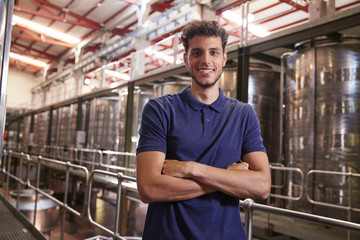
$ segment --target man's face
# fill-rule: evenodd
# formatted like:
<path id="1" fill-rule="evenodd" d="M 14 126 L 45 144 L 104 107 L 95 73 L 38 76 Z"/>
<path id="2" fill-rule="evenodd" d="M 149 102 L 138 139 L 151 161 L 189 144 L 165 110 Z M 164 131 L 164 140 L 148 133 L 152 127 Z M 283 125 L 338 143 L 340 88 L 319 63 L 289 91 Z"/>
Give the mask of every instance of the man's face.
<path id="1" fill-rule="evenodd" d="M 188 53 L 184 55 L 184 61 L 187 68 L 191 76 L 195 83 L 202 87 L 206 88 L 214 86 L 217 83 L 221 76 L 222 70 L 227 58 L 225 53 L 223 51 L 220 37 L 195 36 L 195 37 L 189 40 L 189 46 Z"/>

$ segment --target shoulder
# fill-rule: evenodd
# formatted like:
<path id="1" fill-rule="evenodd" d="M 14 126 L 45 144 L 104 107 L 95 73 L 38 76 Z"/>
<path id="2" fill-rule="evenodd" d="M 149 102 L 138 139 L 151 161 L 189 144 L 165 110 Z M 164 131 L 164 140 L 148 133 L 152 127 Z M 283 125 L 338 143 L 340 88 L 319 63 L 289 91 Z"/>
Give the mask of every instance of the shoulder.
<path id="1" fill-rule="evenodd" d="M 174 93 L 176 94 L 169 94 L 159 97 L 149 99 L 149 101 L 144 105 L 147 107 L 155 108 L 160 109 L 168 109 L 168 108 L 178 104 L 181 100 L 178 93 Z"/>
<path id="2" fill-rule="evenodd" d="M 224 95 L 225 102 L 224 107 L 230 107 L 234 109 L 237 112 L 244 114 L 255 113 L 253 106 L 248 103 L 245 103 L 239 100 L 235 99 L 225 96 Z"/>

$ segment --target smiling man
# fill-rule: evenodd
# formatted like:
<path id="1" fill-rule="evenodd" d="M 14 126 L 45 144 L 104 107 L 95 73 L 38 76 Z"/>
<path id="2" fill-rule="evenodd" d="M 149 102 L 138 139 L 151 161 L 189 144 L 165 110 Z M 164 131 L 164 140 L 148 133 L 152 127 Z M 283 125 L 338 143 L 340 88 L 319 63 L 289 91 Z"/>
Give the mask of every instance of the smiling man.
<path id="1" fill-rule="evenodd" d="M 184 61 L 193 82 L 181 92 L 152 99 L 146 104 L 143 111 L 139 142 L 137 150 L 137 183 L 140 196 L 143 201 L 149 203 L 143 236 L 143 240 L 152 239 L 177 240 L 246 239 L 239 211 L 239 198 L 266 199 L 270 190 L 270 171 L 266 151 L 263 145 L 258 122 L 255 112 L 251 106 L 237 100 L 226 97 L 219 87 L 219 80 L 227 58 L 225 48 L 228 36 L 225 30 L 215 21 L 195 20 L 183 29 L 182 39 L 185 50 Z"/>

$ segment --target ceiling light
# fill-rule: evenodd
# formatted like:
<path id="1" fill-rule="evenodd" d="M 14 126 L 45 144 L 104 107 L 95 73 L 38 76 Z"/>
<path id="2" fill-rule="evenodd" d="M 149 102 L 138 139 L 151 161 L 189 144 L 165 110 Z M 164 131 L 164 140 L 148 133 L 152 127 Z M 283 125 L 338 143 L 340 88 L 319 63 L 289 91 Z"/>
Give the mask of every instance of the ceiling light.
<path id="1" fill-rule="evenodd" d="M 53 38 L 58 40 L 72 44 L 78 44 L 81 40 L 77 38 L 72 36 L 52 29 L 28 20 L 15 15 L 14 15 L 12 20 L 18 25 L 24 27 L 33 31 Z"/>
<path id="2" fill-rule="evenodd" d="M 260 26 L 252 23 L 250 23 L 254 21 L 254 15 L 250 13 L 249 13 L 247 18 L 248 20 L 248 28 L 249 32 L 250 32 L 256 36 L 263 37 L 268 36 L 270 33 Z M 243 24 L 241 17 L 230 10 L 228 10 L 222 13 L 222 14 L 224 18 L 231 22 L 235 23 L 240 26 Z M 244 24 L 246 24 L 246 19 L 244 19 Z"/>
<path id="3" fill-rule="evenodd" d="M 44 68 L 47 67 L 48 64 L 45 63 L 37 60 L 22 56 L 18 54 L 10 52 L 9 55 L 10 58 L 21 61 L 21 62 L 29 64 L 35 66 Z"/>
<path id="4" fill-rule="evenodd" d="M 92 82 L 91 81 L 89 78 L 85 78 L 84 80 L 84 84 L 87 85 L 88 85 Z"/>

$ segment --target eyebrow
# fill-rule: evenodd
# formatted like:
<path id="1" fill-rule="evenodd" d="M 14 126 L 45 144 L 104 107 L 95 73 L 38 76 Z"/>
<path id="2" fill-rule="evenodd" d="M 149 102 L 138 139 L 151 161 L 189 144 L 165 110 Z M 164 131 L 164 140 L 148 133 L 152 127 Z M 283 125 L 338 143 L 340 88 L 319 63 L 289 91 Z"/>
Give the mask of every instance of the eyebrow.
<path id="1" fill-rule="evenodd" d="M 195 48 L 191 49 L 191 51 L 202 51 L 205 49 L 199 48 Z M 221 48 L 210 48 L 207 50 L 221 50 Z"/>

